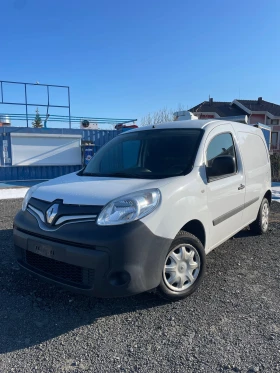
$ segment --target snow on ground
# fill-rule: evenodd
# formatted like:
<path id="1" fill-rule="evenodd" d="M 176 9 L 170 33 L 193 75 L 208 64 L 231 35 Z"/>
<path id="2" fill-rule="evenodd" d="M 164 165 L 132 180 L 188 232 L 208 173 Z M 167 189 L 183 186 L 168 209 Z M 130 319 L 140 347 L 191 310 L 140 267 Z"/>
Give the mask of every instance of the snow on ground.
<path id="1" fill-rule="evenodd" d="M 280 183 L 272 183 L 272 190 L 273 200 L 274 200 L 280 203 Z"/>
<path id="2" fill-rule="evenodd" d="M 0 199 L 14 199 L 23 198 L 28 190 L 30 188 L 6 188 L 4 189 L 0 189 Z"/>
<path id="3" fill-rule="evenodd" d="M 3 189 L 0 189 L 0 199 L 12 199 L 23 198 L 29 188 L 7 188 Z M 272 183 L 272 188 L 273 200 L 274 200 L 280 203 L 280 183 Z"/>

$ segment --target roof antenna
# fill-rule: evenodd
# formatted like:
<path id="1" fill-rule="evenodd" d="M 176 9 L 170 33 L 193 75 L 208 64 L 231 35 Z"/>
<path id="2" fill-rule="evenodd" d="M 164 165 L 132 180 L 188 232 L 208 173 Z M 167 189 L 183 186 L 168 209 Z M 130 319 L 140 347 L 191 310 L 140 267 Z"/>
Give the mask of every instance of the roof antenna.
<path id="1" fill-rule="evenodd" d="M 239 100 L 240 98 L 240 86 L 239 88 Z"/>

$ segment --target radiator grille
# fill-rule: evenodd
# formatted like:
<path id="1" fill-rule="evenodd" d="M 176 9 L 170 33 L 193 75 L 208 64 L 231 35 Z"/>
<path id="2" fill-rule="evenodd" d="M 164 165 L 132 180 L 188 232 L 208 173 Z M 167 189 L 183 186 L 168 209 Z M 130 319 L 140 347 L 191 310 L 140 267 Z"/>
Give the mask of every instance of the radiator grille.
<path id="1" fill-rule="evenodd" d="M 94 276 L 94 270 L 55 260 L 55 259 L 45 257 L 32 252 L 27 250 L 25 254 L 25 261 L 27 265 L 37 270 L 38 272 L 47 277 L 52 278 L 60 282 L 71 283 L 77 285 L 75 286 L 90 288 L 93 286 Z"/>

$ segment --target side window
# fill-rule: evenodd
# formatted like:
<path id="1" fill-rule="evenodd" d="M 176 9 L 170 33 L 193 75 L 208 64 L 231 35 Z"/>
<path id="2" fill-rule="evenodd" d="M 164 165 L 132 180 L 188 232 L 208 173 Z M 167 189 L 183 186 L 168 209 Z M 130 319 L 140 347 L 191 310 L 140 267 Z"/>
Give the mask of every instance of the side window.
<path id="1" fill-rule="evenodd" d="M 229 176 L 236 173 L 237 167 L 236 162 L 235 149 L 233 139 L 231 133 L 223 133 L 213 138 L 208 147 L 206 155 L 206 165 L 207 175 L 210 182 L 218 178 Z"/>

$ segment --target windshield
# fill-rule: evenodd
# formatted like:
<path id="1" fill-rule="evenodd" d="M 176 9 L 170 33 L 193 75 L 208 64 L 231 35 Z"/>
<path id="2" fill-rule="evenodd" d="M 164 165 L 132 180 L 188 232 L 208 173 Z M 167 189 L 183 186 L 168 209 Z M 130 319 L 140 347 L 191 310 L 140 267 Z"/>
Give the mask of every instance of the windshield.
<path id="1" fill-rule="evenodd" d="M 157 130 L 137 131 L 121 135 L 115 138 L 99 150 L 80 175 L 84 176 L 109 176 L 139 178 L 156 179 L 183 175 L 191 171 L 200 142 L 203 131 L 199 129 L 165 129 L 163 130 Z"/>

